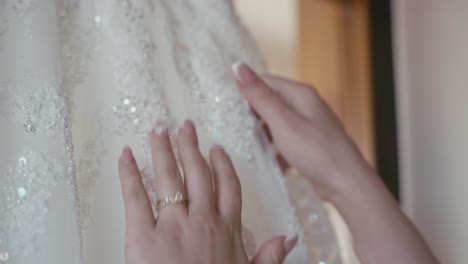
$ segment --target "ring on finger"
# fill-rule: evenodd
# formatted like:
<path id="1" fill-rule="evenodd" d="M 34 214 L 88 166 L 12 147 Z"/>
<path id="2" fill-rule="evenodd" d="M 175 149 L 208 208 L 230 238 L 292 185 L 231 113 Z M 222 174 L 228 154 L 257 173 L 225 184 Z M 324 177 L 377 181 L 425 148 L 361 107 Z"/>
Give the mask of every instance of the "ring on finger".
<path id="1" fill-rule="evenodd" d="M 166 196 L 163 198 L 158 200 L 156 206 L 156 207 L 158 214 L 160 210 L 168 206 L 173 205 L 185 205 L 188 201 L 184 195 L 181 191 L 177 191 L 176 193 L 172 195 Z"/>

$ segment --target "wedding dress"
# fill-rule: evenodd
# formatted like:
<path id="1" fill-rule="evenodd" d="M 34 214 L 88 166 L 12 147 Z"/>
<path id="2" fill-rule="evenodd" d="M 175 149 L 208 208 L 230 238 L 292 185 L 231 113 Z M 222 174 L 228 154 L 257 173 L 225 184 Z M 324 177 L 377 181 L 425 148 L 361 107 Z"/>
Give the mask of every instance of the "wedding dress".
<path id="1" fill-rule="evenodd" d="M 186 117 L 193 119 L 199 130 L 201 145 L 204 151 L 214 142 L 223 145 L 233 158 L 242 183 L 244 236 L 247 251 L 250 257 L 265 240 L 275 235 L 299 231 L 300 243 L 288 258 L 287 263 L 340 263 L 338 249 L 325 211 L 308 184 L 297 175 L 289 175 L 284 178 L 275 160 L 275 153 L 246 104 L 238 94 L 231 68 L 234 61 L 243 61 L 262 72 L 264 68 L 255 47 L 238 20 L 230 0 L 0 0 L 0 263 L 17 264 L 41 263 L 48 264 L 71 264 L 124 263 L 124 216 L 117 169 L 118 155 L 125 144 L 131 145 L 145 177 L 145 184 L 153 201 L 158 187 L 152 184 L 152 171 L 148 149 L 148 133 L 153 127 L 157 129 L 168 128 L 173 134 Z"/>

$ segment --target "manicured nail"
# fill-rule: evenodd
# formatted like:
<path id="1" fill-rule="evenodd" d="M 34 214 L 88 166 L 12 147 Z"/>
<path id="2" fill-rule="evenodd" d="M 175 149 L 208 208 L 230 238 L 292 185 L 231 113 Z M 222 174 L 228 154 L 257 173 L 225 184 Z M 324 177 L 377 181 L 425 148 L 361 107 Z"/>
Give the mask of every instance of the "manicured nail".
<path id="1" fill-rule="evenodd" d="M 251 83 L 256 80 L 256 75 L 251 68 L 247 65 L 241 62 L 237 62 L 232 65 L 232 69 L 235 75 L 237 80 L 240 85 L 247 85 Z"/>
<path id="2" fill-rule="evenodd" d="M 215 144 L 211 147 L 211 151 L 220 151 L 225 152 L 224 148 L 220 145 L 219 144 Z"/>
<path id="3" fill-rule="evenodd" d="M 232 65 L 232 70 L 236 78 L 239 79 L 239 70 L 240 66 L 244 63 L 240 62 L 234 62 Z"/>
<path id="4" fill-rule="evenodd" d="M 168 131 L 169 130 L 165 127 L 159 127 L 157 128 L 153 128 L 152 133 L 154 136 L 159 137 L 165 135 Z"/>
<path id="5" fill-rule="evenodd" d="M 192 120 L 188 119 L 184 122 L 183 129 L 182 127 L 183 132 L 187 135 L 191 135 L 191 134 L 195 133 L 195 126 Z"/>
<path id="6" fill-rule="evenodd" d="M 131 148 L 127 145 L 126 145 L 123 150 L 120 158 L 124 165 L 128 165 L 130 163 L 133 158 L 133 154 Z"/>
<path id="7" fill-rule="evenodd" d="M 283 243 L 284 251 L 285 249 L 286 254 L 289 254 L 296 245 L 298 240 L 298 235 L 296 232 L 294 235 L 286 237 Z"/>

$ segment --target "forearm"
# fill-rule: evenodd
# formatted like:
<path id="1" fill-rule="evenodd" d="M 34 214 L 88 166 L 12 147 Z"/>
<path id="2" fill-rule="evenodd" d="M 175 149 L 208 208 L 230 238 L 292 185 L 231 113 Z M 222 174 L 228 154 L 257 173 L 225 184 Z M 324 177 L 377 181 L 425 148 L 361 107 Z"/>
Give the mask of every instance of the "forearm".
<path id="1" fill-rule="evenodd" d="M 369 264 L 373 263 L 386 264 L 400 263 L 423 264 L 432 264 L 437 262 L 430 250 L 414 226 L 403 213 L 396 202 L 383 184 L 379 177 L 371 168 L 365 166 L 362 168 L 356 169 L 354 173 L 359 173 L 359 175 L 354 177 L 350 187 L 332 197 L 332 202 L 343 217 L 348 226 L 353 237 L 355 251 L 361 264 Z"/>

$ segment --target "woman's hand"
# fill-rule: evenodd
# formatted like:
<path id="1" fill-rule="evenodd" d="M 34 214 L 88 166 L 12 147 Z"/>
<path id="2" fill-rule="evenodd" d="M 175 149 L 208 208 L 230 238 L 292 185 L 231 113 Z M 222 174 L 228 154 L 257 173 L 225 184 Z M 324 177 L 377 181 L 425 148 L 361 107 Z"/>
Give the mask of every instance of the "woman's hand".
<path id="1" fill-rule="evenodd" d="M 166 264 L 206 264 L 210 263 L 241 264 L 249 263 L 244 247 L 241 235 L 241 193 L 239 180 L 230 159 L 221 147 L 215 145 L 210 152 L 211 169 L 207 164 L 199 150 L 195 128 L 191 121 L 187 121 L 178 133 L 177 147 L 184 174 L 184 182 L 180 174 L 167 132 L 159 134 L 151 132 L 151 144 L 154 172 L 160 201 L 167 197 L 173 197 L 180 191 L 187 202 L 170 202 L 159 209 L 157 221 L 153 216 L 151 204 L 143 185 L 141 175 L 130 148 L 126 146 L 119 160 L 119 169 L 125 206 L 126 228 L 125 252 L 127 264 L 152 264 L 157 263 Z M 272 239 L 263 245 L 252 262 L 256 264 L 277 264 L 282 263 L 287 254 L 291 251 L 298 238 L 288 239 L 281 236 Z"/>
<path id="2" fill-rule="evenodd" d="M 252 107 L 265 122 L 271 134 L 275 145 L 283 158 L 304 175 L 311 179 L 320 192 L 321 196 L 329 201 L 337 208 L 349 227 L 353 238 L 355 250 L 361 264 L 374 263 L 408 263 L 435 264 L 437 261 L 424 241 L 412 224 L 405 216 L 374 170 L 365 161 L 333 113 L 312 88 L 306 85 L 279 78 L 268 76 L 261 80 L 246 64 L 238 64 L 233 67 L 241 93 L 245 97 Z"/>
<path id="3" fill-rule="evenodd" d="M 258 77 L 246 64 L 235 64 L 233 67 L 241 93 L 249 103 L 253 109 L 264 121 L 272 137 L 274 145 L 285 160 L 313 182 L 325 199 L 330 200 L 332 195 L 345 193 L 352 189 L 355 181 L 354 175 L 362 174 L 362 170 L 371 171 L 352 141 L 348 136 L 336 116 L 311 86 L 272 76 Z"/>

